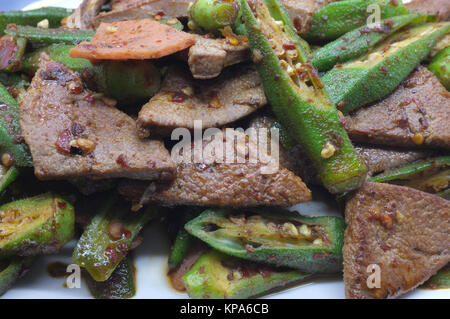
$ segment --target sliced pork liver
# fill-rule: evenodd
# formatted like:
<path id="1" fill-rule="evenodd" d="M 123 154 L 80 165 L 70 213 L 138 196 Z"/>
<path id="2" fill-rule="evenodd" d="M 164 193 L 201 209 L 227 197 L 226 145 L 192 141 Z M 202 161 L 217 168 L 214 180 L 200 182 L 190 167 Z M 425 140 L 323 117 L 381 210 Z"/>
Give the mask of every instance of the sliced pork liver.
<path id="1" fill-rule="evenodd" d="M 450 94 L 433 74 L 424 67 L 420 67 L 411 73 L 394 92 L 381 101 L 367 107 L 363 107 L 346 117 L 346 129 L 351 139 L 358 142 L 364 142 L 385 145 L 393 145 L 403 147 L 431 147 L 450 148 Z M 417 145 L 413 140 L 414 134 L 421 134 L 424 140 L 423 144 Z"/>
<path id="2" fill-rule="evenodd" d="M 413 289 L 425 281 L 450 261 L 450 202 L 437 196 L 409 188 L 395 185 L 378 183 L 367 183 L 348 199 L 345 212 L 347 227 L 345 233 L 345 242 L 343 250 L 344 260 L 344 277 L 347 298 L 381 298 L 396 297 Z M 372 287 L 370 278 L 368 288 L 367 280 L 373 270 L 367 270 L 369 265 L 378 265 L 380 269 L 380 288 Z"/>
<path id="3" fill-rule="evenodd" d="M 162 86 L 161 91 L 145 104 L 139 113 L 138 121 L 141 137 L 149 136 L 153 132 L 168 136 L 175 127 L 182 127 L 193 129 L 195 120 L 201 120 L 204 128 L 219 127 L 239 119 L 253 112 L 267 103 L 266 97 L 257 72 L 252 65 L 240 66 L 228 69 L 217 79 L 205 81 L 193 79 L 188 69 L 182 66 L 175 66 L 170 68 Z"/>
<path id="4" fill-rule="evenodd" d="M 285 168 L 280 167 L 270 174 L 265 174 L 261 169 L 267 165 L 259 161 L 252 164 L 247 160 L 243 163 L 221 163 L 214 161 L 208 164 L 204 161 L 199 163 L 179 163 L 177 171 L 177 177 L 173 182 L 165 185 L 154 183 L 150 184 L 136 181 L 125 181 L 119 188 L 120 193 L 130 200 L 141 204 L 145 204 L 151 201 L 157 201 L 167 205 L 229 206 L 235 207 L 250 206 L 283 206 L 288 207 L 311 199 L 311 193 L 301 179 Z M 250 140 L 247 147 L 255 150 L 257 146 Z M 248 137 L 243 133 L 235 132 L 241 138 L 245 139 Z M 224 138 L 224 145 L 230 142 Z M 271 163 L 275 160 L 272 156 Z M 204 147 L 210 144 L 205 143 Z M 193 149 L 190 145 L 188 149 Z"/>
<path id="5" fill-rule="evenodd" d="M 227 39 L 221 38 L 214 39 L 198 36 L 194 45 L 188 49 L 188 63 L 193 77 L 197 79 L 211 79 L 217 77 L 225 67 L 249 60 L 250 60 L 250 52 L 248 42 L 244 42 L 240 41 L 237 45 L 230 44 Z"/>
<path id="6" fill-rule="evenodd" d="M 102 178 L 124 177 L 128 178 L 152 180 L 160 178 L 171 179 L 175 170 L 175 166 L 167 150 L 161 142 L 156 140 L 142 140 L 138 137 L 134 120 L 114 107 L 115 102 L 105 98 L 98 94 L 82 89 L 82 83 L 78 75 L 58 63 L 49 60 L 48 56 L 42 55 L 39 69 L 21 103 L 20 108 L 21 117 L 20 122 L 23 134 L 32 154 L 36 176 L 42 180 L 59 179 L 67 179 L 72 177 L 91 176 Z"/>
<path id="7" fill-rule="evenodd" d="M 410 163 L 433 155 L 429 150 L 422 150 L 402 149 L 385 146 L 375 146 L 358 144 L 360 145 L 355 145 L 355 149 L 359 156 L 368 167 L 369 176 L 382 171 Z M 302 178 L 305 182 L 315 184 L 321 184 L 314 165 L 300 144 L 298 144 L 292 147 L 286 148 L 280 145 L 280 164 Z M 275 120 L 271 115 L 258 115 L 252 118 L 249 125 L 256 128 L 265 128 L 269 129 L 273 124 Z"/>

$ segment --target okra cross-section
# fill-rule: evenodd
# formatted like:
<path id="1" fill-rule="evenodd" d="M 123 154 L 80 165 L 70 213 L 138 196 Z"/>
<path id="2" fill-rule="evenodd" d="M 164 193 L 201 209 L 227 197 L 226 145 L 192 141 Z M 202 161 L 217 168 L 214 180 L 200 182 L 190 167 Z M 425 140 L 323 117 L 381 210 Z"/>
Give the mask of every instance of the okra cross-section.
<path id="1" fill-rule="evenodd" d="M 72 205 L 62 198 L 50 193 L 45 194 L 12 202 L 1 206 L 0 209 L 0 258 L 16 255 L 21 256 L 30 256 L 55 253 L 69 241 L 74 237 L 74 209 Z"/>
<path id="2" fill-rule="evenodd" d="M 276 288 L 280 288 L 300 281 L 310 277 L 312 275 L 298 271 L 286 269 L 280 269 L 243 260 L 223 254 L 215 250 L 212 250 L 202 255 L 193 266 L 183 277 L 183 282 L 190 298 L 201 299 L 209 298 L 220 299 L 230 298 L 237 299 L 249 298 L 266 293 Z"/>
<path id="3" fill-rule="evenodd" d="M 307 44 L 296 35 L 284 14 L 286 10 L 278 0 L 264 0 L 271 3 L 281 9 L 277 11 L 277 16 L 285 18 L 279 20 L 274 18 L 265 4 L 259 0 L 246 1 L 241 0 L 241 8 L 254 61 L 264 87 L 265 92 L 275 114 L 281 123 L 304 148 L 318 170 L 322 183 L 331 193 L 339 193 L 355 189 L 362 184 L 366 176 L 367 168 L 358 157 L 343 127 L 336 109 L 326 95 L 316 69 L 311 65 L 306 48 Z"/>
<path id="4" fill-rule="evenodd" d="M 278 211 L 235 211 L 223 209 L 207 210 L 197 217 L 186 224 L 185 229 L 192 235 L 200 239 L 216 249 L 226 254 L 241 258 L 273 265 L 289 267 L 310 273 L 330 273 L 339 272 L 342 268 L 342 254 L 344 223 L 343 218 L 333 217 L 309 217 L 301 216 L 297 213 L 282 210 Z"/>
<path id="5" fill-rule="evenodd" d="M 112 198 L 102 199 L 103 203 L 99 213 L 94 217 L 86 228 L 79 240 L 72 255 L 74 262 L 87 270 L 94 280 L 99 281 L 105 281 L 111 276 L 116 268 L 136 242 L 134 241 L 143 227 L 154 215 L 156 211 L 151 205 L 147 209 L 136 212 L 130 212 L 128 206 Z"/>

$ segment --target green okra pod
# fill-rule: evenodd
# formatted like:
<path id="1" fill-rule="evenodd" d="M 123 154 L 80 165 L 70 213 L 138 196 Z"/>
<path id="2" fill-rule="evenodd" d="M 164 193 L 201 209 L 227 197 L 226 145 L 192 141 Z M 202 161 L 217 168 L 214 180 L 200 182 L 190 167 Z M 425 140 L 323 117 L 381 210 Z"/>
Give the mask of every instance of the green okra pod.
<path id="1" fill-rule="evenodd" d="M 27 40 L 23 38 L 17 38 L 7 35 L 0 38 L 0 71 L 13 72 L 20 70 L 21 64 L 21 60 L 24 54 L 26 47 Z"/>
<path id="2" fill-rule="evenodd" d="M 49 20 L 49 28 L 55 28 L 61 26 L 61 20 L 66 17 L 73 13 L 73 10 L 64 8 L 50 7 L 39 8 L 39 9 L 24 11 L 4 11 L 0 12 L 0 35 L 3 35 L 7 25 L 10 24 L 25 25 L 36 26 L 38 22 L 39 22 L 45 19 Z"/>
<path id="3" fill-rule="evenodd" d="M 235 0 L 228 1 L 226 0 L 195 0 L 189 10 L 191 20 L 198 26 L 208 32 L 212 32 L 216 34 L 220 32 L 219 30 L 227 26 L 232 26 L 235 22 L 238 16 L 239 10 L 239 3 Z"/>
<path id="4" fill-rule="evenodd" d="M 50 193 L 33 197 L 11 202 L 4 205 L 0 206 L 0 258 L 14 256 L 30 256 L 55 253 L 69 241 L 74 237 L 74 210 L 72 205 L 62 198 Z"/>
<path id="5" fill-rule="evenodd" d="M 359 158 L 350 141 L 345 130 L 341 124 L 339 115 L 323 89 L 323 85 L 315 68 L 309 63 L 309 52 L 303 48 L 308 45 L 297 36 L 282 4 L 277 0 L 265 0 L 271 8 L 280 8 L 277 13 L 284 18 L 278 21 L 272 17 L 267 7 L 260 0 L 252 1 L 252 9 L 246 1 L 241 0 L 241 8 L 254 61 L 264 87 L 265 92 L 275 114 L 281 123 L 288 131 L 304 148 L 314 163 L 324 186 L 332 193 L 339 193 L 358 188 L 366 178 L 367 168 Z"/>
<path id="6" fill-rule="evenodd" d="M 9 167 L 5 167 L 4 165 L 0 165 L 0 193 L 4 191 L 19 175 L 20 173 L 19 169 L 13 166 Z"/>
<path id="7" fill-rule="evenodd" d="M 265 265 L 258 264 L 223 254 L 215 250 L 212 250 L 202 255 L 188 272 L 183 277 L 183 281 L 189 297 L 197 299 L 223 299 L 227 298 L 234 299 L 241 299 L 248 298 L 266 293 L 276 288 L 281 288 L 306 279 L 312 275 L 297 271 L 286 269 L 279 269 Z"/>
<path id="8" fill-rule="evenodd" d="M 107 280 L 100 282 L 95 280 L 88 274 L 85 275 L 85 279 L 89 290 L 93 297 L 97 299 L 124 299 L 133 297 L 136 293 L 136 274 L 132 259 L 130 256 L 126 256 L 118 265 L 112 274 Z"/>
<path id="9" fill-rule="evenodd" d="M 111 61 L 101 62 L 94 65 L 87 59 L 75 58 L 70 57 L 70 49 L 74 47 L 71 45 L 50 45 L 25 55 L 22 64 L 22 70 L 30 74 L 34 74 L 38 67 L 40 56 L 43 52 L 47 53 L 53 61 L 61 63 L 72 70 L 80 73 L 87 83 L 93 83 L 93 89 L 115 99 L 122 105 L 127 105 L 147 100 L 159 91 L 161 83 L 161 72 L 152 62 L 147 60 L 139 61 Z"/>
<path id="10" fill-rule="evenodd" d="M 13 284 L 28 271 L 30 267 L 33 263 L 36 257 L 14 257 L 7 260 L 0 260 L 0 296 L 2 296 L 6 291 L 10 289 Z"/>
<path id="11" fill-rule="evenodd" d="M 427 68 L 434 73 L 439 80 L 447 90 L 450 90 L 450 46 L 438 52 L 431 61 Z"/>
<path id="12" fill-rule="evenodd" d="M 20 116 L 18 103 L 10 94 L 6 88 L 1 83 L 0 86 L 0 149 L 3 154 L 10 157 L 10 161 L 16 166 L 22 167 L 25 166 L 27 167 L 32 166 L 32 157 L 27 145 L 23 141 L 21 137 L 21 132 L 19 120 Z"/>
<path id="13" fill-rule="evenodd" d="M 150 206 L 137 212 L 131 212 L 126 204 L 120 203 L 114 198 L 110 197 L 105 200 L 100 211 L 91 221 L 84 231 L 76 246 L 72 257 L 74 262 L 87 270 L 94 280 L 99 281 L 104 281 L 108 279 L 121 261 L 133 247 L 134 242 L 141 230 L 150 219 L 155 215 L 157 208 Z"/>
<path id="14" fill-rule="evenodd" d="M 7 27 L 5 31 L 6 34 L 17 37 L 25 38 L 30 42 L 37 45 L 66 44 L 77 44 L 83 41 L 88 41 L 92 38 L 96 31 L 88 30 L 76 30 L 59 28 L 57 29 L 45 29 L 36 27 L 28 26 L 23 26 L 12 24 Z"/>
<path id="15" fill-rule="evenodd" d="M 339 272 L 342 268 L 342 252 L 344 225 L 344 219 L 336 217 L 309 217 L 301 216 L 297 213 L 282 210 L 278 211 L 265 211 L 261 210 L 242 212 L 237 212 L 225 209 L 205 210 L 201 215 L 187 223 L 185 227 L 188 232 L 218 250 L 232 256 L 273 265 L 293 268 L 309 273 L 330 273 Z"/>
<path id="16" fill-rule="evenodd" d="M 345 0 L 331 3 L 324 7 L 314 12 L 312 25 L 308 32 L 304 35 L 306 39 L 319 41 L 336 39 L 346 33 L 350 31 L 368 24 L 369 16 L 376 14 L 377 7 L 380 13 L 380 19 L 384 19 L 408 13 L 401 0 L 396 1 L 386 0 Z"/>
<path id="17" fill-rule="evenodd" d="M 178 231 L 174 242 L 171 248 L 171 251 L 169 256 L 168 263 L 169 269 L 173 269 L 177 267 L 183 260 L 188 250 L 191 245 L 192 240 L 192 236 L 183 228 Z"/>
<path id="18" fill-rule="evenodd" d="M 366 53 L 378 43 L 385 39 L 390 35 L 394 34 L 399 29 L 411 23 L 417 19 L 420 16 L 416 14 L 408 14 L 385 19 L 379 25 L 365 26 L 359 28 L 348 32 L 334 41 L 327 44 L 314 52 L 314 57 L 311 62 L 320 71 L 326 71 L 330 69 L 337 63 L 342 63 L 360 56 Z"/>
<path id="19" fill-rule="evenodd" d="M 449 188 L 450 178 L 450 156 L 442 156 L 420 161 L 402 166 L 398 168 L 391 169 L 370 178 L 370 182 L 388 182 L 406 186 L 421 190 L 426 192 L 435 193 L 445 192 Z"/>
<path id="20" fill-rule="evenodd" d="M 46 46 L 54 44 L 70 44 L 75 45 L 83 41 L 90 41 L 96 32 L 92 30 L 80 30 L 60 28 L 50 28 L 46 29 L 32 26 L 24 26 L 15 24 L 11 24 L 6 27 L 5 33 L 13 36 L 27 39 L 28 41 L 36 46 Z M 158 21 L 161 23 L 167 24 L 172 27 L 177 29 L 182 30 L 183 26 L 179 20 L 175 19 L 162 19 Z"/>
<path id="21" fill-rule="evenodd" d="M 441 23 L 429 23 L 413 27 L 395 34 L 377 46 L 370 52 L 361 57 L 336 66 L 322 77 L 326 91 L 331 100 L 342 112 L 347 113 L 357 108 L 383 98 L 395 89 L 401 82 L 428 54 L 437 41 L 450 30 L 450 21 Z"/>

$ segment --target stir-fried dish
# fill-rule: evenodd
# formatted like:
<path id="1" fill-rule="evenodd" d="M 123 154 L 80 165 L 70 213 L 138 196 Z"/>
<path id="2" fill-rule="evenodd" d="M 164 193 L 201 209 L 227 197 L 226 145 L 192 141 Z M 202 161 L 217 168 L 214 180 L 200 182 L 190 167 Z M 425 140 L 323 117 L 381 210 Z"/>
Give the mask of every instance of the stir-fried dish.
<path id="1" fill-rule="evenodd" d="M 150 223 L 162 225 L 173 244 L 167 258 L 169 278 L 172 286 L 194 298 L 247 298 L 260 296 L 322 277 L 343 276 L 346 298 L 395 298 L 416 288 L 449 288 L 450 227 L 450 6 L 447 0 L 344 0 L 84 0 L 76 10 L 49 7 L 28 11 L 0 11 L 0 296 L 43 255 L 56 254 L 70 241 L 76 242 L 72 258 L 94 298 L 131 298 L 137 291 L 132 251 L 146 240 L 142 230 Z M 327 193 L 342 216 L 305 216 L 293 206 Z"/>

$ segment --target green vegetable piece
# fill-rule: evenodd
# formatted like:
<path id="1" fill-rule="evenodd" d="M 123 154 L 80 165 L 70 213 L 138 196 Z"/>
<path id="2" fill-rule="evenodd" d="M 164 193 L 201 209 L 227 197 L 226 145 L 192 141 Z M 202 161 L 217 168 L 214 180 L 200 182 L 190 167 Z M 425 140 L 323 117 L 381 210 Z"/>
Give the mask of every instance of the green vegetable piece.
<path id="1" fill-rule="evenodd" d="M 161 72 L 151 61 L 147 60 L 141 61 L 130 61 L 122 62 L 110 61 L 97 64 L 93 67 L 95 81 L 98 87 L 98 91 L 117 100 L 120 105 L 128 105 L 146 101 L 159 91 L 161 84 Z"/>
<path id="2" fill-rule="evenodd" d="M 57 252 L 69 241 L 74 237 L 74 210 L 71 204 L 62 198 L 52 193 L 47 193 L 41 195 L 12 202 L 1 206 L 0 211 L 0 258 L 7 257 L 14 255 L 23 256 L 32 256 L 42 254 L 52 254 Z"/>
<path id="3" fill-rule="evenodd" d="M 12 182 L 16 180 L 20 173 L 19 169 L 13 166 L 8 168 L 2 165 L 0 165 L 0 193 L 4 191 Z"/>
<path id="4" fill-rule="evenodd" d="M 265 0 L 273 10 L 279 7 L 278 14 L 284 19 L 278 20 L 272 18 L 267 7 L 260 0 L 252 1 L 252 10 L 246 1 L 242 0 L 241 7 L 249 41 L 255 63 L 266 93 L 275 114 L 281 123 L 287 130 L 304 148 L 314 163 L 324 186 L 332 193 L 339 193 L 357 188 L 362 184 L 366 176 L 367 168 L 359 158 L 341 124 L 338 113 L 326 95 L 316 69 L 311 66 L 308 59 L 310 53 L 303 48 L 308 45 L 297 36 L 291 24 L 283 6 L 278 0 Z"/>
<path id="5" fill-rule="evenodd" d="M 114 271 L 120 262 L 127 254 L 142 228 L 155 215 L 156 211 L 155 207 L 150 206 L 145 210 L 134 212 L 129 211 L 128 205 L 122 203 L 118 203 L 116 199 L 112 197 L 105 200 L 103 206 L 100 211 L 91 221 L 84 231 L 76 246 L 72 257 L 75 263 L 86 269 L 95 281 L 104 281 L 108 279 Z"/>
<path id="6" fill-rule="evenodd" d="M 411 71 L 424 59 L 435 44 L 450 28 L 450 22 L 432 24 L 428 23 L 410 28 L 408 32 L 401 32 L 393 35 L 364 56 L 335 67 L 322 77 L 328 95 L 333 102 L 342 112 L 347 113 L 357 108 L 380 99 L 392 92 Z"/>
<path id="7" fill-rule="evenodd" d="M 86 30 L 56 29 L 46 29 L 35 27 L 29 26 L 9 25 L 5 32 L 7 34 L 17 37 L 21 37 L 26 39 L 30 41 L 31 43 L 39 45 L 64 44 L 76 44 L 83 41 L 88 41 L 94 36 L 95 32 L 91 30 Z"/>
<path id="8" fill-rule="evenodd" d="M 10 289 L 12 285 L 16 282 L 16 280 L 23 276 L 28 270 L 36 258 L 32 257 L 15 257 L 10 260 L 0 260 L 0 296 L 2 296 L 6 291 Z"/>
<path id="9" fill-rule="evenodd" d="M 61 20 L 66 17 L 73 13 L 73 10 L 63 8 L 51 7 L 40 8 L 40 9 L 25 11 L 8 11 L 0 12 L 0 35 L 2 35 L 8 24 L 27 25 L 36 26 L 38 22 L 48 18 L 50 28 L 55 28 L 61 26 Z"/>
<path id="10" fill-rule="evenodd" d="M 22 70 L 30 74 L 34 74 L 38 68 L 40 55 L 45 51 L 53 61 L 59 62 L 72 70 L 81 74 L 84 78 L 88 78 L 88 82 L 95 82 L 95 90 L 115 99 L 122 105 L 127 105 L 147 100 L 159 91 L 161 83 L 161 72 L 152 62 L 147 60 L 139 61 L 113 61 L 103 62 L 93 65 L 88 59 L 74 58 L 70 57 L 70 49 L 74 47 L 71 45 L 51 45 L 27 54 L 24 59 L 22 65 Z"/>
<path id="11" fill-rule="evenodd" d="M 192 236 L 184 229 L 180 229 L 177 233 L 174 244 L 172 245 L 171 250 L 168 261 L 168 265 L 170 269 L 176 268 L 183 260 L 192 242 Z"/>
<path id="12" fill-rule="evenodd" d="M 22 166 L 32 167 L 32 158 L 28 147 L 21 139 L 21 132 L 19 120 L 20 116 L 19 111 L 19 107 L 17 101 L 12 97 L 4 86 L 0 84 L 0 149 L 3 153 L 6 152 L 10 155 L 15 166 L 24 167 Z"/>
<path id="13" fill-rule="evenodd" d="M 218 34 L 220 29 L 234 24 L 238 16 L 239 8 L 239 4 L 234 0 L 229 1 L 225 0 L 196 0 L 192 5 L 190 9 L 190 17 L 193 22 L 208 32 Z"/>
<path id="14" fill-rule="evenodd" d="M 374 46 L 378 43 L 394 33 L 401 28 L 411 23 L 419 17 L 419 15 L 413 14 L 408 14 L 387 19 L 382 21 L 380 25 L 368 26 L 364 26 L 349 32 L 334 41 L 327 44 L 321 48 L 314 52 L 314 57 L 312 60 L 312 64 L 320 71 L 326 71 L 330 69 L 337 63 L 342 63 L 360 56 L 366 53 Z"/>
<path id="15" fill-rule="evenodd" d="M 421 286 L 422 288 L 435 289 L 449 289 L 450 287 L 450 264 L 448 264 L 443 268 L 438 272 L 438 273 L 434 275 L 426 282 Z"/>
<path id="16" fill-rule="evenodd" d="M 204 209 L 204 208 L 192 206 L 190 207 L 184 207 L 181 212 L 182 216 L 177 216 L 177 214 L 171 214 L 171 218 L 167 221 L 169 225 L 169 229 L 174 226 L 174 231 L 176 232 L 175 239 L 172 245 L 170 254 L 168 260 L 168 265 L 170 270 L 172 270 L 179 266 L 185 257 L 193 242 L 193 238 L 184 228 L 185 224 L 190 220 L 194 218 L 200 214 Z"/>
<path id="17" fill-rule="evenodd" d="M 439 80 L 447 90 L 450 90 L 450 46 L 449 46 L 438 53 L 432 60 L 428 66 L 429 70 L 434 73 Z"/>
<path id="18" fill-rule="evenodd" d="M 396 168 L 388 170 L 369 179 L 372 182 L 389 182 L 417 189 L 431 193 L 436 193 L 445 192 L 445 190 L 449 188 L 450 178 L 450 156 L 442 156 L 420 161 Z"/>
<path id="19" fill-rule="evenodd" d="M 204 299 L 208 298 L 219 299 L 241 299 L 248 298 L 266 293 L 273 289 L 288 286 L 312 276 L 298 271 L 278 269 L 246 261 L 240 259 L 225 255 L 217 251 L 213 250 L 202 255 L 193 266 L 183 277 L 183 281 L 189 297 L 197 299 Z"/>
<path id="20" fill-rule="evenodd" d="M 27 42 L 26 39 L 21 38 L 17 38 L 7 35 L 0 38 L 0 71 L 13 72 L 20 70 L 21 64 L 21 60 L 24 54 Z"/>
<path id="21" fill-rule="evenodd" d="M 275 121 L 272 125 L 270 129 L 272 131 L 273 129 L 277 129 L 279 130 L 279 134 L 280 140 L 283 146 L 288 149 L 298 144 L 297 142 L 283 126 L 277 121 Z"/>
<path id="22" fill-rule="evenodd" d="M 95 280 L 88 274 L 86 274 L 85 279 L 89 290 L 95 299 L 124 299 L 133 297 L 136 293 L 136 280 L 135 269 L 131 258 L 127 256 L 121 261 L 108 279 L 101 282 Z"/>
<path id="23" fill-rule="evenodd" d="M 384 19 L 409 13 L 400 0 L 396 1 L 386 0 L 346 0 L 331 3 L 324 7 L 314 12 L 312 25 L 309 31 L 304 35 L 306 39 L 319 41 L 336 39 L 341 36 L 350 31 L 368 24 L 368 17 L 374 14 L 373 8 L 378 5 L 380 10 L 380 18 Z"/>
<path id="24" fill-rule="evenodd" d="M 311 273 L 330 273 L 339 272 L 342 268 L 342 252 L 344 225 L 344 219 L 336 217 L 305 217 L 296 213 L 282 210 L 276 211 L 259 210 L 252 212 L 238 213 L 225 209 L 205 210 L 201 215 L 187 223 L 185 227 L 188 232 L 221 252 L 237 257 L 254 261 L 266 263 L 277 266 L 284 266 Z"/>

